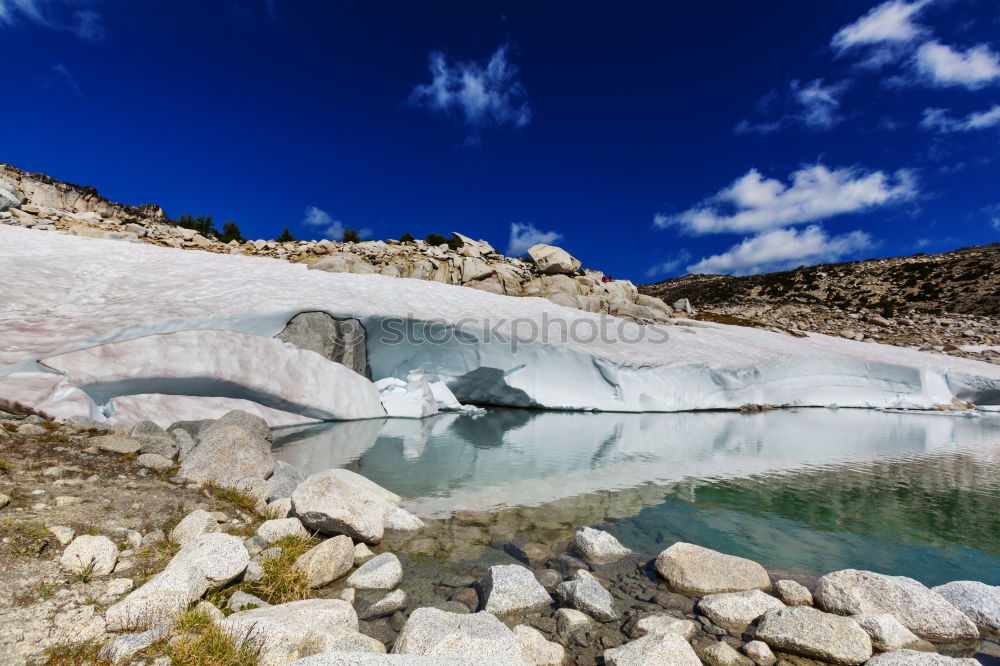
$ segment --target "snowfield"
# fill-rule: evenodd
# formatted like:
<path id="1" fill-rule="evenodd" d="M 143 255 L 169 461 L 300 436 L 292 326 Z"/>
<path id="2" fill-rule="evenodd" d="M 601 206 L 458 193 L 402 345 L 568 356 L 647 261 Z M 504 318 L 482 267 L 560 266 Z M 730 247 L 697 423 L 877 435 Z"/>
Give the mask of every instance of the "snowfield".
<path id="1" fill-rule="evenodd" d="M 113 420 L 142 418 L 144 405 L 162 421 L 167 405 L 177 406 L 171 420 L 208 417 L 234 401 L 254 402 L 273 424 L 318 419 L 361 419 L 385 414 L 376 386 L 325 358 L 272 339 L 298 313 L 311 310 L 362 320 L 368 335 L 368 358 L 373 380 L 406 377 L 411 370 L 424 369 L 430 381 L 444 381 L 458 400 L 560 409 L 620 411 L 670 411 L 737 408 L 747 404 L 925 409 L 959 400 L 988 405 L 1000 403 L 1000 365 L 812 334 L 803 339 L 764 330 L 679 320 L 677 326 L 644 325 L 558 306 L 545 299 L 506 297 L 467 288 L 409 279 L 315 271 L 279 260 L 206 253 L 0 226 L 0 400 Z"/>

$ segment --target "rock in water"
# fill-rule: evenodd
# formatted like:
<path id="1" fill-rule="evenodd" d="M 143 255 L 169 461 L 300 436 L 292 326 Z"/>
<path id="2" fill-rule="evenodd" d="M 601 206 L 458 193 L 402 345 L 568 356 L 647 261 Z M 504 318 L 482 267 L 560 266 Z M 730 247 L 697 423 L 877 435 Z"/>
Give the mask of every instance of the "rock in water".
<path id="1" fill-rule="evenodd" d="M 631 551 L 620 543 L 615 537 L 605 531 L 584 527 L 574 532 L 573 543 L 576 549 L 587 561 L 599 564 L 603 564 L 615 562 L 629 555 Z"/>
<path id="2" fill-rule="evenodd" d="M 540 272 L 554 274 L 570 274 L 576 272 L 581 266 L 581 262 L 562 249 L 557 247 L 545 244 L 537 244 L 528 249 L 528 254 L 535 263 Z"/>
<path id="3" fill-rule="evenodd" d="M 744 591 L 754 589 L 769 589 L 770 579 L 763 567 L 757 563 L 747 559 L 729 555 L 684 542 L 678 542 L 662 552 L 657 558 L 655 566 L 658 573 L 676 590 L 696 594 L 709 594 Z"/>
<path id="4" fill-rule="evenodd" d="M 663 633 L 661 634 L 651 634 L 630 642 L 618 648 L 606 650 L 604 656 L 606 666 L 701 666 L 700 660 L 687 640 L 678 634 Z"/>
<path id="5" fill-rule="evenodd" d="M 964 614 L 942 596 L 913 579 L 900 576 L 889 576 L 867 571 L 848 569 L 827 574 L 819 579 L 816 594 L 817 603 L 826 610 L 843 615 L 872 614 L 888 613 L 894 616 L 907 628 L 919 637 L 935 642 L 949 642 L 979 637 L 979 633 L 974 623 Z"/>
<path id="6" fill-rule="evenodd" d="M 520 663 L 521 645 L 514 633 L 494 616 L 486 611 L 470 614 L 451 613 L 433 608 L 426 607 L 413 610 L 393 645 L 392 652 L 398 654 L 420 655 L 440 657 L 461 657 L 480 660 L 484 664 Z"/>
<path id="7" fill-rule="evenodd" d="M 324 312 L 304 312 L 293 317 L 282 331 L 275 337 L 303 349 L 313 351 L 330 360 L 344 365 L 362 376 L 367 376 L 366 339 L 365 329 L 358 319 L 337 319 Z"/>
<path id="8" fill-rule="evenodd" d="M 756 638 L 763 641 L 774 649 L 836 664 L 851 665 L 862 664 L 872 656 L 873 648 L 868 634 L 852 619 L 823 612 L 813 608 L 800 606 L 771 610 L 764 614 L 757 627 Z"/>
<path id="9" fill-rule="evenodd" d="M 610 593 L 590 574 L 583 569 L 577 571 L 573 579 L 559 584 L 556 589 L 556 594 L 562 604 L 570 606 L 587 614 L 602 622 L 607 622 L 617 619 L 619 614 L 614 605 L 614 601 Z"/>
<path id="10" fill-rule="evenodd" d="M 348 585 L 360 590 L 381 589 L 391 589 L 401 582 L 403 574 L 402 565 L 397 557 L 392 552 L 379 554 L 358 568 L 347 580 Z"/>
<path id="11" fill-rule="evenodd" d="M 867 662 L 866 666 L 982 666 L 978 660 L 971 658 L 954 658 L 939 654 L 920 651 L 906 650 L 896 650 L 877 655 Z"/>
<path id="12" fill-rule="evenodd" d="M 213 483 L 225 487 L 241 487 L 247 479 L 266 479 L 274 470 L 274 460 L 271 454 L 271 434 L 265 420 L 241 411 L 231 411 L 202 431 L 194 448 L 188 454 L 180 466 L 180 475 L 200 483 Z"/>
<path id="13" fill-rule="evenodd" d="M 382 539 L 385 528 L 385 515 L 389 509 L 399 504 L 399 497 L 355 473 L 341 469 L 331 469 L 310 476 L 297 487 L 291 496 L 293 512 L 307 528 L 327 534 L 343 534 L 370 544 L 378 544 Z"/>
<path id="14" fill-rule="evenodd" d="M 565 656 L 565 650 L 560 644 L 546 640 L 543 634 L 536 629 L 523 625 L 514 626 L 513 631 L 521 645 L 521 655 L 525 662 L 534 666 L 561 666 Z"/>
<path id="15" fill-rule="evenodd" d="M 1000 586 L 991 586 L 977 581 L 954 581 L 931 589 L 967 615 L 984 634 L 995 638 L 1000 636 Z"/>
<path id="16" fill-rule="evenodd" d="M 548 607 L 552 599 L 530 570 L 520 565 L 497 565 L 491 567 L 482 584 L 485 597 L 484 610 L 496 614 L 521 613 Z"/>
<path id="17" fill-rule="evenodd" d="M 857 615 L 851 616 L 869 635 L 876 650 L 883 652 L 900 649 L 924 650 L 933 651 L 933 645 L 915 635 L 890 614 L 879 614 L 875 615 Z"/>
<path id="18" fill-rule="evenodd" d="M 751 590 L 742 592 L 708 595 L 701 599 L 698 605 L 698 611 L 709 618 L 717 626 L 739 633 L 767 611 L 785 607 L 781 601 L 759 590 Z"/>

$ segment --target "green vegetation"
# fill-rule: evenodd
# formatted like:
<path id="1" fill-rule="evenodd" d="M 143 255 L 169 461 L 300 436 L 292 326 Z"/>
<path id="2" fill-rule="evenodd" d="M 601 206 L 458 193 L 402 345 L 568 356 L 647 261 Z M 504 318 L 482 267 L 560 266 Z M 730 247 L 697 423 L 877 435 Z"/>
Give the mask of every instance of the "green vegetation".
<path id="1" fill-rule="evenodd" d="M 236 222 L 232 221 L 228 221 L 224 223 L 222 232 L 218 239 L 225 244 L 235 240 L 237 242 L 241 243 L 245 241 L 240 229 Z"/>
<path id="2" fill-rule="evenodd" d="M 25 557 L 38 558 L 41 554 L 50 544 L 50 533 L 44 525 L 32 522 L 18 522 L 13 519 L 0 522 L 0 541 L 5 545 L 8 552 L 12 555 L 18 557 Z"/>
<path id="3" fill-rule="evenodd" d="M 10 464 L 5 460 L 1 458 L 0 459 L 0 473 L 6 473 L 10 468 Z"/>
<path id="4" fill-rule="evenodd" d="M 405 243 L 412 242 L 416 239 L 413 235 L 408 232 L 399 237 L 399 241 Z"/>
<path id="5" fill-rule="evenodd" d="M 206 613 L 190 609 L 180 617 L 176 626 L 178 637 L 171 641 L 167 651 L 174 666 L 257 666 L 259 659 L 260 647 L 251 640 L 239 645 L 227 634 L 222 631 Z"/>
<path id="6" fill-rule="evenodd" d="M 106 664 L 111 663 L 97 657 L 102 646 L 101 642 L 93 641 L 77 644 L 62 644 L 49 649 L 45 656 L 44 666 L 73 666 Z"/>
<path id="7" fill-rule="evenodd" d="M 217 500 L 227 505 L 228 508 L 246 513 L 249 515 L 255 515 L 257 506 L 259 502 L 255 497 L 245 492 L 231 488 L 221 487 L 212 483 L 209 483 L 204 486 L 206 491 Z"/>
<path id="8" fill-rule="evenodd" d="M 456 250 L 464 245 L 462 241 L 454 237 L 449 239 L 440 234 L 432 233 L 426 236 L 424 241 L 433 246 L 446 245 L 453 250 Z"/>
<path id="9" fill-rule="evenodd" d="M 361 237 L 359 233 L 356 229 L 350 228 L 346 228 L 343 233 L 342 242 L 349 242 L 356 243 L 361 242 Z"/>
<path id="10" fill-rule="evenodd" d="M 281 538 L 270 546 L 281 548 L 281 556 L 263 562 L 264 575 L 260 581 L 248 583 L 243 586 L 244 590 L 259 597 L 272 604 L 277 604 L 306 599 L 312 596 L 305 573 L 294 568 L 293 564 L 297 558 L 319 543 L 317 538 L 292 535 Z"/>
<path id="11" fill-rule="evenodd" d="M 290 242 L 296 242 L 297 240 L 291 233 L 288 227 L 284 227 L 282 233 L 274 241 L 281 243 Z"/>
<path id="12" fill-rule="evenodd" d="M 215 227 L 212 216 L 200 215 L 196 218 L 188 214 L 182 214 L 177 221 L 177 225 L 184 228 L 192 229 L 206 237 L 218 237 L 219 233 Z"/>

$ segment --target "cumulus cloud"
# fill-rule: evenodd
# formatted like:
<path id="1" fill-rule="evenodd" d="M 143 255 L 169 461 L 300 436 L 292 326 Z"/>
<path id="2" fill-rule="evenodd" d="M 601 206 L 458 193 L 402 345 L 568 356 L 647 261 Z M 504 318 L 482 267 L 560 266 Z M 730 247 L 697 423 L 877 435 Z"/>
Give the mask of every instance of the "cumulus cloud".
<path id="1" fill-rule="evenodd" d="M 725 188 L 695 206 L 676 215 L 659 215 L 653 219 L 657 227 L 677 226 L 692 234 L 762 231 L 779 227 L 812 222 L 848 213 L 857 213 L 879 206 L 911 199 L 917 195 L 915 178 L 909 171 L 901 170 L 892 175 L 880 171 L 866 172 L 856 168 L 832 169 L 819 164 L 804 167 L 790 175 L 790 183 L 786 184 L 776 179 L 766 178 L 756 169 L 752 169 Z"/>
<path id="2" fill-rule="evenodd" d="M 961 86 L 971 89 L 979 88 L 995 81 L 1000 81 L 1000 56 L 985 44 L 980 44 L 965 51 L 957 51 L 934 40 L 921 45 L 916 54 L 915 61 L 917 69 L 924 79 L 936 86 Z"/>
<path id="3" fill-rule="evenodd" d="M 442 52 L 432 52 L 429 57 L 430 82 L 415 86 L 410 97 L 411 103 L 435 111 L 457 115 L 463 123 L 475 129 L 491 126 L 509 125 L 520 128 L 531 121 L 531 112 L 525 89 L 517 78 L 518 68 L 508 60 L 508 44 L 500 46 L 485 63 L 475 62 L 450 62 Z"/>
<path id="4" fill-rule="evenodd" d="M 650 267 L 646 272 L 646 276 L 651 278 L 663 275 L 669 275 L 677 273 L 681 267 L 691 260 L 691 254 L 686 250 L 682 250 L 673 258 Z"/>
<path id="5" fill-rule="evenodd" d="M 717 273 L 741 275 L 789 269 L 804 264 L 835 261 L 852 254 L 871 247 L 873 243 L 870 235 L 862 231 L 855 231 L 837 236 L 829 236 L 819 225 L 812 225 L 802 229 L 777 229 L 746 238 L 723 253 L 704 258 L 686 268 L 691 273 Z"/>
<path id="6" fill-rule="evenodd" d="M 894 60 L 909 49 L 914 41 L 926 35 L 927 31 L 913 20 L 927 4 L 930 4 L 930 0 L 920 0 L 913 2 L 906 2 L 899 0 L 890 0 L 875 7 L 854 22 L 841 28 L 831 39 L 831 45 L 840 56 L 848 52 L 864 51 L 868 57 L 861 63 L 868 66 L 878 67 Z"/>
<path id="7" fill-rule="evenodd" d="M 88 4 L 87 0 L 52 0 L 47 2 L 43 0 L 0 0 L 0 27 L 14 26 L 24 21 L 47 28 L 72 32 L 82 39 L 90 41 L 98 41 L 106 36 L 102 15 L 95 10 L 79 7 Z"/>
<path id="8" fill-rule="evenodd" d="M 340 219 L 334 219 L 328 212 L 313 205 L 310 205 L 305 208 L 305 212 L 302 222 L 305 226 L 319 229 L 319 232 L 322 237 L 332 240 L 341 240 L 347 227 L 343 223 Z M 367 228 L 358 229 L 358 232 L 363 239 L 371 235 L 371 229 Z"/>
<path id="9" fill-rule="evenodd" d="M 510 228 L 510 233 L 507 251 L 508 256 L 521 256 L 532 246 L 538 244 L 552 244 L 563 238 L 561 233 L 554 231 L 543 232 L 530 223 L 511 223 Z"/>
<path id="10" fill-rule="evenodd" d="M 959 132 L 965 132 L 991 128 L 1000 126 L 1000 103 L 985 111 L 975 112 L 958 119 L 950 117 L 946 109 L 934 108 L 928 108 L 923 111 L 923 117 L 920 124 L 922 128 L 944 133 Z"/>
<path id="11" fill-rule="evenodd" d="M 774 120 L 755 122 L 744 119 L 739 121 L 733 129 L 736 134 L 754 133 L 767 135 L 789 125 L 800 125 L 809 129 L 818 131 L 829 130 L 843 120 L 839 111 L 841 104 L 840 97 L 849 86 L 848 80 L 827 84 L 820 78 L 804 83 L 798 80 L 790 81 L 788 94 L 783 96 L 786 112 Z M 783 98 L 773 91 L 760 100 L 757 106 L 759 112 L 765 113 L 783 102 L 775 101 Z"/>

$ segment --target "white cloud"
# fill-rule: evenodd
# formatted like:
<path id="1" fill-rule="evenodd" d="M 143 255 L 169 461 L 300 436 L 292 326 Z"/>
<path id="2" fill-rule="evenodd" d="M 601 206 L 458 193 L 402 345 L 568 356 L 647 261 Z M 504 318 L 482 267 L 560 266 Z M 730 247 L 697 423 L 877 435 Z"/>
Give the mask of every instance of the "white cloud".
<path id="1" fill-rule="evenodd" d="M 869 248 L 873 245 L 871 236 L 863 231 L 855 231 L 839 236 L 829 236 L 819 225 L 811 225 L 802 230 L 792 229 L 777 229 L 746 238 L 723 253 L 704 258 L 686 269 L 692 273 L 717 273 L 742 275 L 789 269 L 804 264 L 835 261 L 853 253 Z"/>
<path id="2" fill-rule="evenodd" d="M 842 214 L 862 212 L 871 208 L 914 198 L 917 193 L 914 175 L 905 170 L 898 171 L 893 176 L 880 171 L 865 172 L 855 168 L 830 169 L 820 164 L 804 167 L 790 175 L 790 185 L 764 176 L 756 169 L 752 169 L 727 187 L 688 210 L 673 216 L 659 215 L 653 219 L 657 227 L 678 226 L 692 234 L 762 231 L 785 226 L 812 222 Z"/>
<path id="3" fill-rule="evenodd" d="M 510 228 L 510 233 L 507 251 L 508 256 L 520 256 L 526 253 L 527 249 L 536 244 L 551 244 L 562 239 L 562 234 L 555 231 L 542 232 L 531 223 L 511 223 Z"/>
<path id="4" fill-rule="evenodd" d="M 841 28 L 831 39 L 831 45 L 840 52 L 857 47 L 866 47 L 889 44 L 902 44 L 913 41 L 925 33 L 924 29 L 913 21 L 914 17 L 928 4 L 930 0 L 920 0 L 908 3 L 897 0 L 891 0 L 875 7 L 854 22 Z"/>
<path id="5" fill-rule="evenodd" d="M 691 254 L 686 250 L 682 250 L 673 258 L 651 267 L 646 271 L 646 275 L 651 278 L 661 275 L 670 275 L 678 272 L 682 266 L 691 260 Z"/>
<path id="6" fill-rule="evenodd" d="M 464 123 L 473 128 L 479 128 L 491 125 L 521 127 L 531 120 L 531 112 L 524 87 L 517 79 L 518 69 L 507 58 L 508 45 L 501 45 L 490 57 L 485 64 L 474 62 L 449 64 L 444 54 L 438 52 L 430 53 L 429 68 L 432 79 L 430 83 L 417 85 L 411 93 L 410 102 L 437 111 L 458 113 Z"/>
<path id="7" fill-rule="evenodd" d="M 971 113 L 963 118 L 956 119 L 949 117 L 947 110 L 938 108 L 928 108 L 923 111 L 923 117 L 920 124 L 922 128 L 946 133 L 957 132 L 964 132 L 991 128 L 1000 126 L 1000 103 L 985 111 Z"/>
<path id="8" fill-rule="evenodd" d="M 17 25 L 23 19 L 40 26 L 57 30 L 64 30 L 72 32 L 82 39 L 89 41 L 98 41 L 106 36 L 102 15 L 93 9 L 79 9 L 80 5 L 88 4 L 87 0 L 52 0 L 48 2 L 44 0 L 0 0 L 0 27 Z"/>
<path id="9" fill-rule="evenodd" d="M 971 89 L 976 89 L 1000 79 L 1000 55 L 994 52 L 985 44 L 979 44 L 963 52 L 954 50 L 950 47 L 935 41 L 924 43 L 918 50 L 915 59 L 917 69 L 931 84 L 939 86 L 959 85 Z"/>
<path id="10" fill-rule="evenodd" d="M 846 81 L 825 86 L 820 78 L 805 85 L 800 84 L 797 80 L 792 82 L 792 88 L 796 101 L 802 108 L 798 117 L 805 126 L 817 129 L 830 129 L 841 120 L 838 112 L 840 105 L 839 97 L 848 85 Z"/>
<path id="11" fill-rule="evenodd" d="M 340 219 L 333 219 L 330 213 L 312 205 L 306 207 L 302 223 L 306 226 L 320 229 L 320 233 L 323 238 L 339 241 L 343 238 L 344 233 L 347 228 Z M 362 228 L 357 230 L 360 236 L 363 238 L 369 237 L 372 232 L 370 228 Z"/>
<path id="12" fill-rule="evenodd" d="M 816 131 L 831 129 L 842 120 L 839 110 L 841 105 L 840 97 L 849 85 L 849 81 L 827 84 L 821 79 L 816 79 L 806 83 L 796 80 L 791 81 L 788 93 L 783 100 L 788 112 L 772 121 L 766 121 L 755 123 L 745 119 L 739 121 L 733 129 L 735 134 L 757 133 L 763 135 L 768 135 L 788 125 L 797 124 Z M 773 90 L 758 103 L 758 112 L 765 113 L 779 103 L 779 94 Z"/>
<path id="13" fill-rule="evenodd" d="M 63 82 L 78 95 L 83 96 L 83 93 L 73 75 L 63 63 L 56 63 L 52 65 L 51 70 L 57 78 Z"/>

